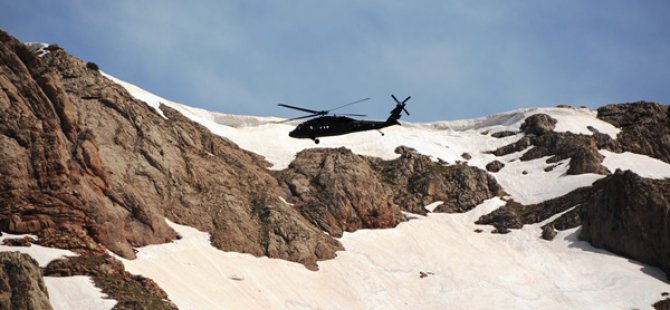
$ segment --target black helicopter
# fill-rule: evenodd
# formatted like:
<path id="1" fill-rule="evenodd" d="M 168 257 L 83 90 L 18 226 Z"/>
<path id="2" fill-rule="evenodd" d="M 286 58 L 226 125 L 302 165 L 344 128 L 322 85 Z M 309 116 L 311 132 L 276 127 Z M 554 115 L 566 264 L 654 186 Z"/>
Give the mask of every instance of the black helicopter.
<path id="1" fill-rule="evenodd" d="M 410 113 L 405 109 L 406 102 L 412 97 L 409 96 L 400 102 L 393 94 L 391 96 L 397 104 L 391 112 L 389 118 L 385 121 L 358 120 L 346 116 L 354 116 L 363 117 L 367 115 L 354 114 L 327 115 L 332 111 L 354 104 L 371 99 L 367 98 L 352 102 L 345 105 L 328 110 L 319 111 L 283 104 L 277 104 L 280 106 L 306 112 L 312 114 L 304 116 L 293 118 L 282 121 L 285 122 L 300 119 L 315 117 L 300 124 L 288 134 L 292 138 L 307 138 L 311 139 L 317 144 L 320 142 L 318 137 L 343 135 L 355 132 L 371 130 L 377 130 L 384 135 L 379 129 L 395 125 L 401 125 L 398 121 L 403 110 L 409 117 Z"/>

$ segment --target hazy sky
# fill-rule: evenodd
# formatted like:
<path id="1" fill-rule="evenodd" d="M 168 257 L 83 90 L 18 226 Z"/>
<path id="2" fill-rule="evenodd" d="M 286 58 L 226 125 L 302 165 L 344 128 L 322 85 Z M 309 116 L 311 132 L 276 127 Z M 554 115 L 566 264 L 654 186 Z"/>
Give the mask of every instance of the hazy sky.
<path id="1" fill-rule="evenodd" d="M 565 104 L 594 107 L 606 104 L 644 100 L 670 103 L 670 1 L 618 0 L 434 1 L 405 1 L 383 0 L 361 1 L 133 1 L 64 1 L 0 0 L 0 27 L 23 41 L 57 43 L 80 58 L 97 63 L 103 71 L 174 101 L 226 113 L 292 117 L 301 114 L 275 106 L 281 102 L 317 109 L 325 109 L 366 97 L 374 98 L 342 112 L 365 113 L 376 119 L 385 118 L 392 107 L 391 92 L 400 97 L 413 95 L 407 106 L 412 114 L 407 120 L 418 121 L 470 118 L 523 107 Z"/>

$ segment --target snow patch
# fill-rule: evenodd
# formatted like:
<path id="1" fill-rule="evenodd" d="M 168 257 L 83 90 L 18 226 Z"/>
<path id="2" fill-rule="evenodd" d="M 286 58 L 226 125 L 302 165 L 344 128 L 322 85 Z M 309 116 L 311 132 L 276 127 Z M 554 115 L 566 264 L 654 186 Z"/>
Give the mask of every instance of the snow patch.
<path id="1" fill-rule="evenodd" d="M 109 79 L 125 88 L 133 97 L 144 102 L 149 106 L 153 108 L 161 117 L 167 119 L 162 111 L 159 106 L 168 100 L 153 94 L 139 87 L 116 78 L 110 75 L 100 71 L 101 74 Z"/>
<path id="2" fill-rule="evenodd" d="M 3 232 L 0 238 L 0 252 L 10 251 L 17 251 L 29 255 L 37 261 L 40 267 L 46 267 L 52 260 L 64 258 L 71 256 L 78 256 L 78 254 L 70 251 L 46 247 L 32 243 L 29 247 L 17 246 L 10 246 L 2 245 L 3 240 L 8 239 L 21 239 L 27 237 L 37 241 L 37 236 L 28 234 L 18 235 Z"/>
<path id="3" fill-rule="evenodd" d="M 117 301 L 112 299 L 106 299 L 107 297 L 99 288 L 95 287 L 90 277 L 84 276 L 74 276 L 70 277 L 43 277 L 48 290 L 50 302 L 54 310 L 87 309 L 96 310 L 106 310 L 111 309 L 116 305 Z"/>
<path id="4" fill-rule="evenodd" d="M 598 151 L 605 157 L 602 163 L 611 173 L 617 170 L 615 169 L 629 170 L 645 178 L 659 179 L 670 178 L 670 164 L 655 158 L 648 156 L 629 152 L 619 153 L 615 153 L 605 150 Z"/>
<path id="5" fill-rule="evenodd" d="M 577 109 L 573 108 L 547 108 L 541 110 L 541 113 L 546 113 L 557 120 L 556 126 L 554 130 L 556 132 L 568 132 L 576 134 L 589 135 L 593 135 L 593 132 L 588 128 L 591 127 L 601 133 L 609 135 L 612 139 L 616 139 L 620 129 L 611 124 L 597 118 L 597 111 L 584 108 Z"/>
<path id="6" fill-rule="evenodd" d="M 49 53 L 50 52 L 46 49 L 49 45 L 49 44 L 41 42 L 25 42 L 24 45 L 25 45 L 34 53 L 39 57 L 43 57 Z"/>
<path id="7" fill-rule="evenodd" d="M 570 158 L 553 164 L 546 164 L 546 160 L 552 156 L 546 156 L 535 160 L 523 161 L 517 159 L 507 162 L 503 168 L 498 172 L 493 174 L 498 182 L 509 195 L 517 202 L 524 204 L 534 204 L 554 198 L 562 196 L 578 188 L 592 185 L 593 182 L 604 177 L 604 175 L 592 174 L 568 175 L 569 164 Z M 546 172 L 545 168 L 556 165 L 551 171 Z"/>
<path id="8" fill-rule="evenodd" d="M 437 201 L 425 206 L 425 209 L 429 211 L 429 212 L 433 212 L 435 208 L 436 208 L 442 204 L 444 203 L 441 201 Z"/>

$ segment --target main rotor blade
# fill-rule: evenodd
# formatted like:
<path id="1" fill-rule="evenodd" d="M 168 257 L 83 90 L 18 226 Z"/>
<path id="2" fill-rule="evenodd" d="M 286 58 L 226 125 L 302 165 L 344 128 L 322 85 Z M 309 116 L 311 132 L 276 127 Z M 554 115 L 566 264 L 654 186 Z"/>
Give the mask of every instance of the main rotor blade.
<path id="1" fill-rule="evenodd" d="M 403 110 L 407 115 L 408 117 L 410 114 L 405 107 L 406 103 L 411 97 L 412 96 L 409 96 L 402 101 Z"/>
<path id="2" fill-rule="evenodd" d="M 322 114 L 325 112 L 327 113 L 327 111 L 318 111 L 304 108 L 279 103 L 278 106 L 280 106 L 297 110 L 309 113 L 318 114 Z"/>
<path id="3" fill-rule="evenodd" d="M 395 100 L 397 104 L 401 104 L 401 103 L 393 94 L 391 95 L 394 100 Z"/>
<path id="4" fill-rule="evenodd" d="M 319 113 L 315 113 L 315 114 L 298 117 L 287 119 L 280 121 L 275 122 L 273 123 L 277 124 L 283 123 L 295 120 L 303 119 L 313 117 L 320 115 Z"/>
<path id="5" fill-rule="evenodd" d="M 368 115 L 356 114 L 339 114 L 337 115 L 344 116 L 349 116 L 364 117 Z"/>
<path id="6" fill-rule="evenodd" d="M 330 112 L 335 110 L 348 106 L 365 101 L 366 101 L 372 98 L 368 98 L 370 97 L 362 99 L 343 105 L 329 110 L 327 111 Z"/>

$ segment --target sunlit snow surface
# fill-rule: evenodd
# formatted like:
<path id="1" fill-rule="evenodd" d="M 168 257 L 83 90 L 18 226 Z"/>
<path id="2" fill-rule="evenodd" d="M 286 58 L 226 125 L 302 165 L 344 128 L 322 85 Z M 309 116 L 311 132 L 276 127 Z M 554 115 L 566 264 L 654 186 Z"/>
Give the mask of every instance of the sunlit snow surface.
<path id="1" fill-rule="evenodd" d="M 615 153 L 604 150 L 601 150 L 600 153 L 605 156 L 602 165 L 606 167 L 613 173 L 616 169 L 626 170 L 630 170 L 643 177 L 657 179 L 670 178 L 670 164 L 664 162 L 660 160 L 647 156 L 628 152 L 620 153 Z"/>
<path id="2" fill-rule="evenodd" d="M 99 310 L 104 310 L 111 309 L 116 305 L 117 301 L 112 299 L 105 299 L 106 295 L 102 293 L 100 289 L 95 287 L 89 276 L 61 277 L 50 277 L 46 276 L 44 279 L 52 306 L 56 310 L 84 309 Z M 2 240 L 7 239 L 15 239 L 27 237 L 37 240 L 37 237 L 30 235 L 14 235 L 3 232 L 0 238 L 0 252 L 12 252 L 16 251 L 27 254 L 36 260 L 40 267 L 45 267 L 53 260 L 63 258 L 69 256 L 79 256 L 76 253 L 66 250 L 45 247 L 34 244 L 28 247 L 2 245 Z"/>
<path id="3" fill-rule="evenodd" d="M 668 286 L 660 280 L 663 272 L 593 248 L 584 242 L 576 241 L 577 230 L 561 232 L 552 243 L 539 239 L 540 225 L 531 225 L 507 235 L 473 232 L 478 226 L 472 223 L 478 216 L 503 204 L 498 198 L 488 201 L 471 212 L 463 214 L 430 214 L 426 217 L 410 214 L 412 219 L 393 229 L 360 231 L 345 234 L 340 240 L 346 249 L 336 259 L 320 262 L 318 272 L 309 271 L 301 265 L 276 259 L 258 258 L 245 254 L 223 252 L 211 246 L 207 234 L 186 226 L 169 223 L 183 238 L 168 244 L 140 247 L 137 260 L 122 260 L 129 271 L 154 279 L 167 293 L 170 299 L 183 309 L 263 309 L 276 308 L 299 309 L 444 309 L 448 308 L 469 309 L 576 309 L 580 308 L 625 309 L 635 307 L 648 308 Z"/>
<path id="4" fill-rule="evenodd" d="M 45 267 L 53 260 L 67 257 L 68 256 L 79 256 L 76 253 L 66 250 L 44 247 L 36 244 L 32 244 L 28 247 L 18 246 L 10 246 L 2 245 L 3 239 L 16 239 L 29 238 L 37 241 L 37 236 L 27 234 L 23 235 L 16 235 L 3 232 L 0 238 L 0 252 L 8 252 L 17 251 L 29 255 L 34 259 L 35 259 L 40 267 Z"/>
<path id="5" fill-rule="evenodd" d="M 552 308 L 559 309 L 593 308 L 608 309 L 649 308 L 669 286 L 663 272 L 592 247 L 577 240 L 577 229 L 561 232 L 552 243 L 539 239 L 541 223 L 505 235 L 489 234 L 491 227 L 472 224 L 478 217 L 502 205 L 502 201 L 495 198 L 465 214 L 430 214 L 426 217 L 410 214 L 411 220 L 393 229 L 357 231 L 340 239 L 346 249 L 336 259 L 320 262 L 318 272 L 310 272 L 301 265 L 281 260 L 254 257 L 244 254 L 222 252 L 210 246 L 208 235 L 192 228 L 169 223 L 184 238 L 171 243 L 140 248 L 137 260 L 123 260 L 127 270 L 155 279 L 178 306 L 184 309 L 234 308 L 355 309 L 391 309 L 395 308 L 524 309 Z M 385 137 L 374 131 L 320 139 L 322 144 L 316 145 L 310 140 L 297 140 L 287 136 L 297 123 L 276 124 L 277 118 L 238 116 L 211 112 L 174 103 L 149 93 L 133 85 L 116 80 L 134 96 L 157 109 L 162 104 L 175 109 L 219 135 L 228 138 L 243 148 L 266 157 L 276 170 L 286 168 L 300 150 L 313 147 L 346 147 L 359 154 L 391 159 L 398 157 L 393 150 L 400 145 L 412 147 L 436 160 L 441 159 L 451 163 L 464 160 L 461 155 L 467 153 L 472 156 L 467 164 L 482 168 L 496 158 L 506 166 L 493 175 L 514 200 L 524 203 L 535 203 L 560 196 L 582 186 L 586 186 L 605 176 L 592 174 L 566 176 L 569 161 L 563 161 L 551 171 L 546 172 L 546 158 L 523 162 L 518 159 L 529 149 L 497 158 L 489 152 L 520 139 L 520 134 L 498 139 L 491 137 L 491 133 L 508 130 L 517 131 L 525 118 L 535 113 L 546 113 L 557 119 L 556 131 L 592 135 L 591 128 L 615 138 L 620 129 L 596 118 L 595 112 L 588 109 L 559 108 L 523 109 L 476 119 L 419 124 L 409 123 L 384 129 Z M 644 159 L 646 164 L 630 165 L 628 160 L 642 155 L 610 154 L 604 152 L 607 169 L 626 168 L 661 177 L 667 175 L 658 172 L 659 163 Z M 474 233 L 475 228 L 483 229 L 484 233 Z"/>
<path id="6" fill-rule="evenodd" d="M 74 276 L 70 277 L 44 277 L 45 283 L 47 287 L 51 304 L 54 309 L 72 310 L 77 309 L 111 309 L 116 305 L 117 301 L 112 299 L 106 299 L 106 296 L 99 288 L 95 287 L 90 277 L 86 276 Z"/>

